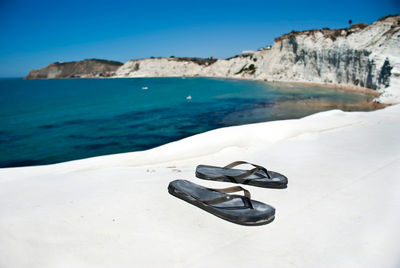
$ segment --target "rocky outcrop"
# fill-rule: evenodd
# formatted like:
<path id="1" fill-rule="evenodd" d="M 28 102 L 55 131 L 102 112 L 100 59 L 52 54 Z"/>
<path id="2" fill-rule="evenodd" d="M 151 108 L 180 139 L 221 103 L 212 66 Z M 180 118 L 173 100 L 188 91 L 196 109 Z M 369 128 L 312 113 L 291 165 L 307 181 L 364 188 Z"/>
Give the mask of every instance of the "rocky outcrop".
<path id="1" fill-rule="evenodd" d="M 113 61 L 94 59 L 87 59 L 87 60 L 72 62 L 59 62 L 53 63 L 48 66 L 44 68 L 35 70 L 31 70 L 29 74 L 24 79 L 40 79 L 63 78 L 76 78 L 99 77 L 110 77 L 114 75 L 116 70 L 123 64 L 119 62 Z"/>
<path id="2" fill-rule="evenodd" d="M 201 76 L 255 79 L 273 81 L 325 83 L 361 87 L 377 90 L 383 93 L 378 100 L 386 103 L 400 102 L 400 15 L 383 17 L 371 25 L 363 23 L 354 25 L 349 28 L 329 30 L 328 28 L 298 32 L 294 31 L 276 38 L 273 46 L 258 50 L 251 55 L 246 54 L 223 60 L 210 61 L 203 64 L 189 59 L 165 58 L 154 58 L 129 61 L 117 70 L 115 77 L 155 77 L 178 76 Z"/>

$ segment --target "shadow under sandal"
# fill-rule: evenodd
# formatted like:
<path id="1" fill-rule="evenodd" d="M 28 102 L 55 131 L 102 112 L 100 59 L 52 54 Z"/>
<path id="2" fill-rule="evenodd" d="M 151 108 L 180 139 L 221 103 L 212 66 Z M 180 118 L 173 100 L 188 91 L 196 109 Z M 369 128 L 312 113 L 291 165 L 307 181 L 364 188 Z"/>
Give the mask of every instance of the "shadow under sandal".
<path id="1" fill-rule="evenodd" d="M 272 206 L 251 199 L 250 193 L 245 189 L 239 186 L 236 186 L 223 189 L 212 189 L 201 186 L 186 180 L 176 180 L 169 183 L 168 190 L 170 194 L 202 209 L 214 215 L 223 219 L 237 224 L 251 226 L 268 224 L 274 220 L 275 210 Z M 230 195 L 226 193 L 238 192 L 239 191 L 244 191 L 244 196 L 240 195 Z"/>
<path id="2" fill-rule="evenodd" d="M 236 161 L 224 167 L 218 167 L 205 165 L 201 165 L 197 166 L 196 171 L 196 177 L 201 179 L 236 183 L 255 186 L 266 188 L 287 188 L 288 180 L 285 176 L 277 172 L 269 171 L 265 168 L 261 166 L 253 164 L 243 161 Z M 233 169 L 233 167 L 243 164 L 249 164 L 255 167 L 249 170 Z"/>

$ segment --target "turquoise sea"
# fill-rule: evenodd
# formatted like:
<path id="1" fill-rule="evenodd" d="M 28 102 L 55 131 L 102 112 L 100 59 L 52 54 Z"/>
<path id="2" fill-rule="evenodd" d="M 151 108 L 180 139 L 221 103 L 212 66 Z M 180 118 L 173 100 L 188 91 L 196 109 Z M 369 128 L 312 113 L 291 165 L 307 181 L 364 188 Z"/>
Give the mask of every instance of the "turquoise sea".
<path id="1" fill-rule="evenodd" d="M 0 79 L 0 167 L 13 167 L 48 164 L 95 156 L 149 149 L 173 141 L 213 129 L 229 126 L 284 119 L 299 118 L 317 112 L 337 108 L 345 110 L 370 110 L 357 105 L 373 98 L 368 95 L 334 89 L 240 80 L 203 78 L 134 78 L 130 79 L 74 79 L 42 80 Z"/>

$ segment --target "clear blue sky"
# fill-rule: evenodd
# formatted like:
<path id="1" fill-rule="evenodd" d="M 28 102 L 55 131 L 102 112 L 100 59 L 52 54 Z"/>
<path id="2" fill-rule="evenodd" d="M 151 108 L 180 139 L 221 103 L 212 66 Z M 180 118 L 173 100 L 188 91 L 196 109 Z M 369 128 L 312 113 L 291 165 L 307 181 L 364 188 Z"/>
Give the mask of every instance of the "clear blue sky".
<path id="1" fill-rule="evenodd" d="M 400 13 L 400 0 L 352 1 L 347 0 L 325 1 L 258 1 L 215 0 L 157 1 L 152 0 L 112 1 L 81 1 L 0 0 L 0 77 L 26 76 L 30 69 L 43 67 L 52 62 L 80 60 L 88 58 L 100 58 L 125 62 L 130 59 L 154 56 L 187 56 L 224 58 L 235 55 L 246 49 L 256 49 L 272 43 L 274 38 L 291 31 L 325 27 L 334 28 L 347 27 L 349 18 L 355 23 L 365 22 L 370 23 L 383 16 Z"/>

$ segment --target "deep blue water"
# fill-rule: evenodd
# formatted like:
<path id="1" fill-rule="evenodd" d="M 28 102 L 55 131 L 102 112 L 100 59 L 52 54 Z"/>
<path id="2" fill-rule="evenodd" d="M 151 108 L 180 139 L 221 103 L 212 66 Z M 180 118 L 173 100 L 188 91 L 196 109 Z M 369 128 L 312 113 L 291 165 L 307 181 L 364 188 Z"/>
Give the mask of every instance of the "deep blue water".
<path id="1" fill-rule="evenodd" d="M 319 111 L 340 108 L 347 110 L 364 110 L 353 105 L 368 100 L 371 96 L 320 87 L 308 87 L 240 80 L 201 78 L 136 78 L 134 79 L 77 79 L 43 80 L 0 79 L 0 167 L 10 167 L 48 164 L 101 155 L 143 150 L 216 128 L 281 119 L 299 118 Z M 193 98 L 187 101 L 189 95 Z M 142 87 L 149 87 L 145 91 Z"/>

